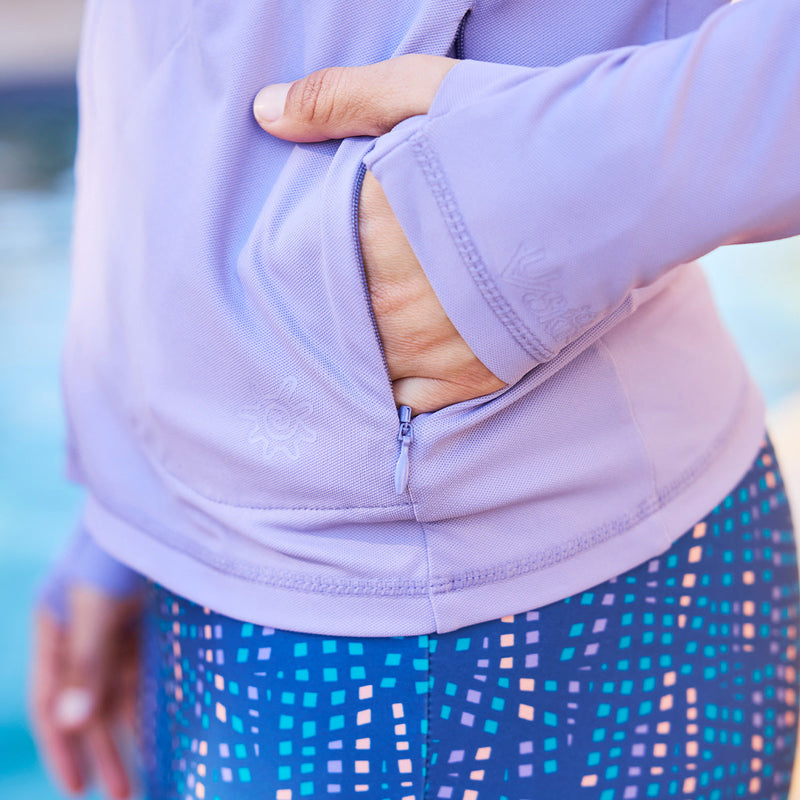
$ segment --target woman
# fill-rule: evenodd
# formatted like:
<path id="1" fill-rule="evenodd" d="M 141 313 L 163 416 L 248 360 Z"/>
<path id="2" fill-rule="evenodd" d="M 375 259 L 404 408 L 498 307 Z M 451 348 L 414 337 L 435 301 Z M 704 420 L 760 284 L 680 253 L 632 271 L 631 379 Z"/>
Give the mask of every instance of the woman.
<path id="1" fill-rule="evenodd" d="M 91 761 L 111 797 L 130 791 L 114 733 L 133 697 L 128 666 L 141 664 L 144 775 L 151 798 L 347 797 L 460 798 L 735 796 L 786 797 L 795 737 L 797 576 L 788 508 L 764 430 L 762 403 L 716 313 L 694 257 L 726 243 L 799 233 L 797 0 L 714 9 L 716 4 L 624 2 L 602 10 L 564 3 L 432 1 L 315 4 L 113 3 L 93 0 L 87 10 L 80 74 L 81 108 L 73 299 L 63 372 L 71 432 L 70 474 L 90 489 L 81 528 L 40 613 L 34 712 L 45 752 L 66 787 L 81 789 Z M 131 652 L 135 624 L 144 648 L 140 663 Z M 149 579 L 143 591 L 127 566 Z M 760 44 L 742 59 L 743 42 Z"/>

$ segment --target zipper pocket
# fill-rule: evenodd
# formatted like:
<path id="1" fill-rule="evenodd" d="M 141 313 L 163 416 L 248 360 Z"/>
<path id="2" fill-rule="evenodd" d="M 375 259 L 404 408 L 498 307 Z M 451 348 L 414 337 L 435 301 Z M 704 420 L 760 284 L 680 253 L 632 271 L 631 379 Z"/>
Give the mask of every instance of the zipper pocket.
<path id="1" fill-rule="evenodd" d="M 393 397 L 391 376 L 385 352 L 379 331 L 372 304 L 363 261 L 359 231 L 358 208 L 361 189 L 367 169 L 362 162 L 356 176 L 351 205 L 351 221 L 357 261 L 360 271 L 366 301 L 375 336 L 381 355 L 388 386 Z M 400 425 L 397 438 L 400 443 L 400 448 L 395 468 L 394 480 L 396 493 L 400 495 L 406 493 L 409 475 L 409 450 L 413 437 L 411 422 L 412 408 L 403 404 L 398 410 Z"/>
<path id="2" fill-rule="evenodd" d="M 395 471 L 395 490 L 398 495 L 405 493 L 408 484 L 409 470 L 409 450 L 413 437 L 413 431 L 411 425 L 411 420 L 412 408 L 406 405 L 401 405 L 398 410 L 400 422 L 399 430 L 397 439 L 400 443 L 400 450 L 396 464 Z"/>

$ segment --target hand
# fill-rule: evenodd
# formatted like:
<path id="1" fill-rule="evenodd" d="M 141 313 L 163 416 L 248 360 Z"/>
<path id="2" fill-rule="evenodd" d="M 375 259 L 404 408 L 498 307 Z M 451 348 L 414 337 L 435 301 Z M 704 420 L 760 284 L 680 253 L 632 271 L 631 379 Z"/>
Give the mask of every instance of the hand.
<path id="1" fill-rule="evenodd" d="M 506 385 L 481 363 L 451 323 L 425 275 L 376 178 L 367 171 L 359 201 L 359 232 L 367 283 L 392 382 L 396 404 L 410 406 L 414 413 L 433 411 L 454 403 L 491 393 Z M 324 69 L 290 84 L 279 84 L 264 88 L 255 99 L 254 114 L 262 128 L 275 136 L 292 141 L 312 142 L 358 135 L 379 136 L 410 116 L 426 113 L 441 82 L 456 60 L 429 55 L 407 55 L 366 67 Z"/>
<path id="2" fill-rule="evenodd" d="M 140 609 L 139 601 L 115 599 L 83 585 L 70 589 L 70 621 L 62 628 L 47 610 L 39 609 L 35 619 L 35 637 L 31 669 L 31 715 L 39 747 L 54 776 L 68 793 L 80 793 L 86 789 L 93 775 L 97 776 L 108 797 L 121 800 L 131 796 L 131 782 L 116 742 L 119 730 L 125 726 L 134 731 L 136 726 L 138 621 Z"/>

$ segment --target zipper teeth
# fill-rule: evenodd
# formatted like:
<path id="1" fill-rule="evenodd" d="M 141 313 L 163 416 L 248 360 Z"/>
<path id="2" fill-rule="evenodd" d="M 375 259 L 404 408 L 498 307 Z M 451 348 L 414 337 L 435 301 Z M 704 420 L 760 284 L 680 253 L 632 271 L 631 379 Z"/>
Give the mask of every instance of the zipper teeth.
<path id="1" fill-rule="evenodd" d="M 351 218 L 357 261 L 360 267 L 363 288 L 368 309 L 390 391 L 393 396 L 393 387 L 389 368 L 373 308 L 364 266 L 358 223 L 358 211 L 360 192 L 367 169 L 363 162 L 359 168 L 356 178 L 352 199 Z M 398 438 L 400 445 L 400 451 L 395 466 L 394 480 L 396 494 L 402 494 L 406 492 L 408 483 L 409 457 L 408 451 L 413 437 L 411 429 L 411 419 L 412 409 L 406 405 L 399 407 L 400 426 Z"/>
<path id="2" fill-rule="evenodd" d="M 377 322 L 372 304 L 364 266 L 359 229 L 358 210 L 360 193 L 367 167 L 362 163 L 359 167 L 355 182 L 351 207 L 351 221 L 357 261 L 360 268 L 360 273 L 368 309 L 376 340 L 380 351 L 385 374 L 390 387 L 392 389 L 392 382 L 388 363 L 378 327 Z"/>
<path id="3" fill-rule="evenodd" d="M 464 36 L 466 23 L 471 12 L 471 8 L 466 11 L 459 24 L 454 42 L 454 47 L 453 51 L 456 59 L 463 60 L 465 56 L 464 53 Z"/>

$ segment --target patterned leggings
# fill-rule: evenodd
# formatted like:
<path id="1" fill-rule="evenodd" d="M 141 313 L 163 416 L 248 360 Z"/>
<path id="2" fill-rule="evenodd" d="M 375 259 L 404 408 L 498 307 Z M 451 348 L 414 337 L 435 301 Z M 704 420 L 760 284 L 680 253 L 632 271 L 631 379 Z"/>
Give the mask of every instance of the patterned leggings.
<path id="1" fill-rule="evenodd" d="M 331 796 L 343 800 L 621 800 L 678 797 L 706 800 L 743 797 L 786 800 L 794 757 L 798 698 L 797 644 L 798 576 L 790 516 L 774 454 L 767 443 L 741 483 L 709 515 L 660 556 L 591 589 L 539 609 L 442 634 L 383 638 L 334 637 L 273 630 L 221 616 L 152 585 L 146 614 L 143 701 L 146 783 L 150 800 L 293 800 Z"/>

